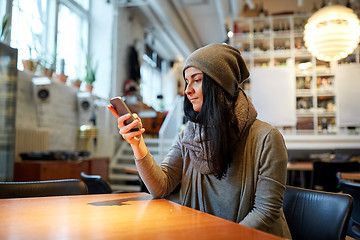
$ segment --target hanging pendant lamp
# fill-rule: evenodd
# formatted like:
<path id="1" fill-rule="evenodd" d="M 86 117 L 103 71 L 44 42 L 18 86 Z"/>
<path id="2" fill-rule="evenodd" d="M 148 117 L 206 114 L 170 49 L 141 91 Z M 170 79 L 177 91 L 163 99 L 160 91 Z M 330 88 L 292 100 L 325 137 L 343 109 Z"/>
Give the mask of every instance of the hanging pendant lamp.
<path id="1" fill-rule="evenodd" d="M 358 46 L 360 37 L 360 29 L 359 20 L 356 14 L 354 14 L 353 10 L 341 5 L 332 5 L 320 9 L 309 18 L 305 26 L 304 37 L 305 46 L 311 54 L 320 60 L 326 61 L 337 60 L 344 58 L 353 52 L 356 47 Z"/>

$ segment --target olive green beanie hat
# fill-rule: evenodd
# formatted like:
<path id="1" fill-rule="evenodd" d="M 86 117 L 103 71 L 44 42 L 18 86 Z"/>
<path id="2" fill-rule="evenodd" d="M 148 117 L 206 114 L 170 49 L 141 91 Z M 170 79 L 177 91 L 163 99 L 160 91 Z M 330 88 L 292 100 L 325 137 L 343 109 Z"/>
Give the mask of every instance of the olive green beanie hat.
<path id="1" fill-rule="evenodd" d="M 249 71 L 238 49 L 225 44 L 213 43 L 198 49 L 191 54 L 187 59 L 184 65 L 183 70 L 183 77 L 185 70 L 189 67 L 196 67 L 214 80 L 227 92 L 232 96 L 234 96 L 239 84 L 241 83 L 249 77 Z"/>

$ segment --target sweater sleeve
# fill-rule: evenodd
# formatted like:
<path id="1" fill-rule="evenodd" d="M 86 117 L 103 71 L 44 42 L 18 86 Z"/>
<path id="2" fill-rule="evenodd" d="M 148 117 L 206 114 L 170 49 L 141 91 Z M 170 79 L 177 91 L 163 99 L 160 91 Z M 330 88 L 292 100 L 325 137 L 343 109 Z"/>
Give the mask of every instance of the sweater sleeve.
<path id="1" fill-rule="evenodd" d="M 261 146 L 262 149 L 260 154 L 259 169 L 257 181 L 255 184 L 255 197 L 252 210 L 240 223 L 247 226 L 265 231 L 271 227 L 273 223 L 279 219 L 282 215 L 282 207 L 283 199 L 286 183 L 287 153 L 285 144 L 281 134 L 277 129 L 272 129 L 266 136 Z"/>
<path id="2" fill-rule="evenodd" d="M 136 165 L 140 176 L 149 191 L 154 198 L 160 198 L 169 195 L 172 191 L 179 183 L 181 181 L 182 173 L 182 169 L 183 163 L 181 151 L 181 133 L 176 142 L 172 146 L 169 152 L 166 157 L 160 165 L 157 164 L 152 155 L 148 152 L 144 158 L 135 160 Z"/>

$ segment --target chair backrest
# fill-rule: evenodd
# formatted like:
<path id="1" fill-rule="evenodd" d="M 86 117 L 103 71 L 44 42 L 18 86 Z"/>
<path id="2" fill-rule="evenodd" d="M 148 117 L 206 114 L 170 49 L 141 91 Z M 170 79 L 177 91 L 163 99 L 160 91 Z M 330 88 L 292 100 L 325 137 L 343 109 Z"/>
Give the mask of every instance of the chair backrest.
<path id="1" fill-rule="evenodd" d="M 80 195 L 88 193 L 87 187 L 83 181 L 76 179 L 65 179 L 63 180 L 35 181 L 23 182 L 0 182 L 0 199 L 9 198 L 15 198 L 36 197 L 55 196 L 76 195 Z"/>
<path id="2" fill-rule="evenodd" d="M 345 193 L 349 194 L 353 197 L 354 201 L 353 209 L 351 215 L 347 232 L 347 235 L 356 239 L 360 239 L 360 183 L 358 183 L 352 182 L 341 179 L 339 181 L 339 186 L 343 193 Z"/>
<path id="3" fill-rule="evenodd" d="M 90 175 L 86 174 L 83 172 L 80 173 L 81 177 L 81 178 L 87 186 L 89 195 L 90 194 L 95 194 L 112 193 L 112 190 L 109 184 L 99 175 Z"/>
<path id="4" fill-rule="evenodd" d="M 295 187 L 287 186 L 284 194 L 283 209 L 293 240 L 302 239 L 310 240 L 315 239 L 319 240 L 326 239 L 344 239 L 350 216 L 353 204 L 353 200 L 351 196 L 347 194 L 325 192 L 321 191 L 306 189 Z"/>
<path id="5" fill-rule="evenodd" d="M 325 191 L 330 192 L 339 192 L 340 190 L 338 186 L 338 180 L 337 175 L 336 177 L 337 172 L 351 172 L 358 171 L 360 167 L 360 163 L 356 161 L 342 162 L 332 162 L 318 161 L 314 161 L 313 164 L 312 181 L 312 185 L 311 183 L 313 189 Z"/>

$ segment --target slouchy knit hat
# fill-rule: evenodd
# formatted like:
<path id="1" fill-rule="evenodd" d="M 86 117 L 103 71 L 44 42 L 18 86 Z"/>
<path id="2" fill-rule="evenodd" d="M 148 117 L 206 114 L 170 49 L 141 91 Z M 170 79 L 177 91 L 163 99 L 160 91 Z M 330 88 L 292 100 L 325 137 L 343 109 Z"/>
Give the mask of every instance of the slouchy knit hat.
<path id="1" fill-rule="evenodd" d="M 183 77 L 185 77 L 185 70 L 189 67 L 196 67 L 214 80 L 227 92 L 232 96 L 234 96 L 239 84 L 241 83 L 249 77 L 249 71 L 238 49 L 235 48 L 228 45 L 217 43 L 213 43 L 198 49 L 191 54 L 189 56 L 185 62 L 183 69 Z"/>

